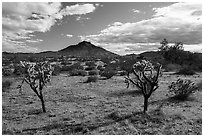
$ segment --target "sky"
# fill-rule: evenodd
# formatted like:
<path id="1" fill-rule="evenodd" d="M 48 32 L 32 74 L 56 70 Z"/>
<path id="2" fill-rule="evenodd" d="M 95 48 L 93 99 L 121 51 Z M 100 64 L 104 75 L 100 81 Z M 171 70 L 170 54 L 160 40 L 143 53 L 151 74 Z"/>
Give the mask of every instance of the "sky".
<path id="1" fill-rule="evenodd" d="M 171 43 L 180 42 L 184 42 L 184 50 L 195 52 L 202 52 L 202 3 L 172 2 L 74 2 L 67 2 L 63 3 L 57 2 L 40 2 L 36 3 L 26 2 L 2 2 L 2 51 L 13 52 L 31 52 L 56 51 L 64 48 L 70 45 L 75 45 L 84 40 L 93 43 L 94 45 L 102 47 L 110 51 L 120 55 L 141 53 L 147 51 L 158 50 L 161 41 L 165 38 Z"/>

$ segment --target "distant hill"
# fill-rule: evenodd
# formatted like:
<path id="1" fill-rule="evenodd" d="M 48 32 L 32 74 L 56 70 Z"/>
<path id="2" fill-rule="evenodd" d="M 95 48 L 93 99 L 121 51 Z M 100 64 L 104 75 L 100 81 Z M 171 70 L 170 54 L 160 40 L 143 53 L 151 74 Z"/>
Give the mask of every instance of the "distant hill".
<path id="1" fill-rule="evenodd" d="M 18 53 L 2 52 L 2 55 L 5 56 L 13 56 L 26 57 L 28 56 L 33 57 L 52 57 L 64 55 L 67 56 L 82 57 L 86 58 L 85 57 L 105 58 L 111 58 L 118 57 L 120 56 L 116 54 L 106 50 L 100 47 L 96 46 L 89 42 L 85 41 L 81 42 L 76 45 L 71 45 L 65 48 L 58 51 L 46 51 L 38 53 Z"/>
<path id="2" fill-rule="evenodd" d="M 81 42 L 76 45 L 72 45 L 67 47 L 63 49 L 58 51 L 58 54 L 63 55 L 71 56 L 84 57 L 96 57 L 100 58 L 107 57 L 116 57 L 120 56 L 116 54 L 106 50 L 100 47 L 96 46 L 89 42 L 85 41 Z"/>

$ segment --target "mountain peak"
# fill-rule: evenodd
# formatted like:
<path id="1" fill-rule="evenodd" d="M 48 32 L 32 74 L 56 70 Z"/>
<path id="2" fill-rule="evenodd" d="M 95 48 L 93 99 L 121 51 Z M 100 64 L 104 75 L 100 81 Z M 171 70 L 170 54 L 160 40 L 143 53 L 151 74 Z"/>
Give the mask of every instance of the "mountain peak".
<path id="1" fill-rule="evenodd" d="M 92 45 L 92 43 L 87 41 L 83 41 L 79 43 L 77 44 L 79 45 Z"/>
<path id="2" fill-rule="evenodd" d="M 114 57 L 118 56 L 118 55 L 104 49 L 100 47 L 94 45 L 90 42 L 87 41 L 83 41 L 81 42 L 76 45 L 71 45 L 63 49 L 58 51 L 58 53 L 65 55 L 71 55 L 85 57 L 91 57 L 89 56 L 96 57 Z"/>

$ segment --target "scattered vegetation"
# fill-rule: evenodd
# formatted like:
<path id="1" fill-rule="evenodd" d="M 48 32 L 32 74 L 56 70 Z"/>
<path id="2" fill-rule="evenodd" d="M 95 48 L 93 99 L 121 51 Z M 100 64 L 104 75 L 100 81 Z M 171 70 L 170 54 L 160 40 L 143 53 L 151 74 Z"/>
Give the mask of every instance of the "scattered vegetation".
<path id="1" fill-rule="evenodd" d="M 88 75 L 92 76 L 93 75 L 98 75 L 99 73 L 99 71 L 97 70 L 90 70 L 88 73 Z"/>
<path id="2" fill-rule="evenodd" d="M 6 81 L 2 81 L 2 92 L 7 92 L 11 86 L 13 82 L 9 80 L 4 80 Z"/>
<path id="3" fill-rule="evenodd" d="M 82 70 L 78 70 L 74 69 L 75 70 L 69 71 L 69 75 L 72 76 L 86 76 L 86 74 L 87 76 L 86 71 Z"/>
<path id="4" fill-rule="evenodd" d="M 102 71 L 100 75 L 103 77 L 107 77 L 105 78 L 108 79 L 112 78 L 115 74 L 115 72 L 112 68 L 106 67 L 104 71 Z"/>
<path id="5" fill-rule="evenodd" d="M 181 66 L 177 64 L 170 64 L 172 63 L 168 64 L 165 66 L 165 71 L 168 72 L 176 72 L 180 70 L 181 68 Z"/>
<path id="6" fill-rule="evenodd" d="M 53 76 L 56 76 L 60 74 L 61 72 L 61 67 L 57 65 L 52 66 L 54 67 L 54 71 L 52 73 Z"/>
<path id="7" fill-rule="evenodd" d="M 195 71 L 190 68 L 185 68 L 187 67 L 181 69 L 175 74 L 182 75 L 192 75 L 196 74 Z"/>
<path id="8" fill-rule="evenodd" d="M 17 65 L 14 66 L 14 70 L 13 74 L 16 74 L 14 75 L 19 76 L 25 73 L 25 70 L 21 67 L 23 66 Z"/>
<path id="9" fill-rule="evenodd" d="M 92 76 L 88 76 L 87 80 L 83 83 L 97 82 L 98 78 L 98 76 L 94 75 Z"/>
<path id="10" fill-rule="evenodd" d="M 11 70 L 9 69 L 2 69 L 2 75 L 5 76 L 11 76 L 13 74 Z"/>
<path id="11" fill-rule="evenodd" d="M 190 51 L 184 51 L 183 43 L 181 42 L 174 42 L 176 43 L 172 46 L 170 46 L 168 45 L 168 41 L 169 40 L 165 39 L 161 42 L 161 47 L 159 47 L 160 52 L 164 58 L 166 63 L 167 62 L 173 64 L 177 64 L 184 67 L 185 66 L 186 68 L 190 68 L 195 71 L 202 71 L 202 54 L 189 52 Z"/>
<path id="12" fill-rule="evenodd" d="M 197 91 L 198 87 L 195 83 L 190 80 L 184 80 L 179 78 L 176 82 L 172 82 L 171 85 L 168 86 L 169 90 L 169 94 L 167 94 L 175 99 L 182 100 L 186 100 L 190 95 L 196 91 Z"/>
<path id="13" fill-rule="evenodd" d="M 84 86 L 81 93 L 80 81 L 77 86 L 70 87 L 65 93 L 59 92 L 60 96 L 56 95 L 55 96 L 56 90 L 50 89 L 49 90 L 54 93 L 49 95 L 56 97 L 54 101 L 59 101 L 60 103 L 57 102 L 57 107 L 62 104 L 63 114 L 69 111 L 69 118 L 64 118 L 66 124 L 59 123 L 59 126 L 54 122 L 62 132 L 62 125 L 64 126 L 63 132 L 67 134 L 67 123 L 70 122 L 71 129 L 73 128 L 74 133 L 83 132 L 87 133 L 94 127 L 87 125 L 87 129 L 83 126 L 90 123 L 99 128 L 93 123 L 85 121 L 85 123 L 77 121 L 80 118 L 85 118 L 91 121 L 88 116 L 93 115 L 91 110 L 91 113 L 83 111 L 81 108 L 88 104 L 88 108 L 96 107 L 92 111 L 97 118 L 92 120 L 99 122 L 100 126 L 100 120 L 114 121 L 125 127 L 132 128 L 135 134 L 153 134 L 155 133 L 144 130 L 144 125 L 153 124 L 147 128 L 158 126 L 166 128 L 164 133 L 174 133 L 175 129 L 169 132 L 169 127 L 170 125 L 176 129 L 178 127 L 174 127 L 174 122 L 171 123 L 171 115 L 169 120 L 162 121 L 163 113 L 157 117 L 151 117 L 151 110 L 147 115 L 143 115 L 140 109 L 137 114 L 123 114 L 132 109 L 132 102 L 134 102 L 134 107 L 140 107 L 143 103 L 142 97 L 140 100 L 140 95 L 143 95 L 144 99 L 144 105 L 143 112 L 146 113 L 148 109 L 148 101 L 152 94 L 159 87 L 158 83 L 161 72 L 161 64 L 166 71 L 179 71 L 174 74 L 185 75 L 193 75 L 198 71 L 202 71 L 202 60 L 199 53 L 192 53 L 183 50 L 183 43 L 177 41 L 174 46 L 169 46 L 168 42 L 165 38 L 161 43 L 160 51 L 154 52 L 157 56 L 152 57 L 150 52 L 149 57 L 145 54 L 137 55 L 132 55 L 121 57 L 100 59 L 107 64 L 106 65 L 96 67 L 95 63 L 98 59 L 86 58 L 88 59 L 78 58 L 67 60 L 66 56 L 61 58 L 57 57 L 52 59 L 56 64 L 53 69 L 49 64 L 43 63 L 37 63 L 36 65 L 22 64 L 24 67 L 14 64 L 12 69 L 2 69 L 2 76 L 21 76 L 21 74 L 25 74 L 24 79 L 19 87 L 20 88 L 25 81 L 39 98 L 41 102 L 43 112 L 46 112 L 45 103 L 42 90 L 50 80 L 51 73 L 56 76 L 65 70 L 69 76 L 88 76 L 83 78 L 73 77 L 55 77 L 58 82 L 60 78 L 65 79 L 63 84 L 59 83 L 55 83 L 60 87 L 56 87 L 61 91 L 62 86 L 66 87 L 67 81 L 72 83 L 87 78 L 84 83 L 97 82 L 99 78 L 98 75 L 101 75 L 105 79 L 109 79 L 116 75 L 122 76 L 126 75 L 125 80 L 128 88 L 130 83 L 139 90 L 125 89 L 124 85 L 121 84 L 123 79 L 118 82 L 116 78 L 108 81 L 113 83 L 107 84 L 105 80 L 100 83 L 83 85 Z M 202 81 L 196 84 L 190 80 L 177 79 L 179 80 L 171 83 L 168 87 L 168 96 L 178 100 L 186 100 L 190 95 L 198 90 L 202 90 Z M 8 91 L 14 81 L 7 80 L 2 82 L 2 91 L 9 94 Z M 7 66 L 4 68 L 10 67 L 13 62 L 17 63 L 25 58 L 17 56 L 6 61 Z M 73 106 L 74 111 L 65 110 L 67 106 L 64 101 L 70 98 L 76 102 Z M 28 61 L 33 62 L 41 60 L 46 60 L 46 58 L 37 58 L 29 57 Z M 104 92 L 106 94 L 101 94 L 97 98 L 98 93 L 93 95 L 89 90 Z M 155 103 L 158 99 L 158 102 L 163 103 L 160 99 L 165 96 L 162 90 L 160 91 L 164 96 L 157 95 Z M 175 78 L 178 76 L 168 74 L 167 78 Z M 78 123 L 82 124 L 74 130 L 74 124 L 78 125 Z M 66 93 L 73 90 L 76 91 L 71 95 Z M 55 125 L 47 125 L 52 127 L 51 128 L 56 129 Z M 118 92 L 118 85 L 120 87 L 122 92 Z M 58 113 L 53 115 L 49 115 L 49 117 L 55 117 Z M 107 86 L 107 91 L 101 91 Z M 70 99 L 67 105 L 72 105 Z M 102 117 L 98 117 L 98 113 L 101 113 Z M 160 64 L 154 64 L 157 60 Z M 10 97 L 8 101 L 12 101 L 12 97 Z M 109 94 L 109 92 L 114 92 L 115 94 Z M 174 119 L 182 119 L 178 117 L 173 118 Z M 105 95 L 112 95 L 110 98 Z M 166 79 L 162 79 L 165 84 Z M 52 111 L 59 110 L 54 108 Z M 201 123 L 202 119 L 197 122 Z M 79 106 L 80 110 L 76 110 Z M 54 98 L 50 97 L 51 101 Z M 108 85 L 103 86 L 104 83 Z M 127 133 L 125 128 L 124 132 Z M 89 103 L 85 103 L 86 100 Z M 105 126 L 108 123 L 104 123 Z M 49 128 L 43 128 L 47 130 Z M 137 129 L 141 131 L 139 133 Z M 91 87 L 91 89 L 86 89 Z"/>
<path id="14" fill-rule="evenodd" d="M 198 83 L 197 84 L 198 90 L 201 91 L 202 91 L 202 80 Z"/>

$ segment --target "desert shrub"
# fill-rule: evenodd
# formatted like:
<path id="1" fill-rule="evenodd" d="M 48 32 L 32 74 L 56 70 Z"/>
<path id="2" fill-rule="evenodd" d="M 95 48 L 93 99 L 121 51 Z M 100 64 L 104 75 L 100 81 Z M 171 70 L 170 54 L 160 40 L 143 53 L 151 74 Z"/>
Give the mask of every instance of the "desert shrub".
<path id="1" fill-rule="evenodd" d="M 165 67 L 165 71 L 169 72 L 170 71 L 177 71 L 182 67 L 180 65 L 176 64 L 167 64 Z"/>
<path id="2" fill-rule="evenodd" d="M 79 76 L 79 74 L 78 70 L 74 69 L 75 70 L 69 71 L 69 75 L 72 76 Z"/>
<path id="3" fill-rule="evenodd" d="M 78 70 L 74 69 L 75 70 L 69 71 L 69 75 L 72 76 L 86 76 L 86 71 L 82 70 Z"/>
<path id="4" fill-rule="evenodd" d="M 74 69 L 78 70 L 82 70 L 83 68 L 83 66 L 79 63 L 81 62 L 78 62 L 70 66 L 70 70 L 74 70 Z"/>
<path id="5" fill-rule="evenodd" d="M 4 81 L 2 81 L 2 92 L 6 92 L 11 86 L 12 85 L 12 81 L 6 80 Z"/>
<path id="6" fill-rule="evenodd" d="M 171 85 L 168 86 L 169 90 L 168 96 L 170 96 L 176 99 L 181 100 L 186 100 L 190 95 L 196 91 L 197 91 L 198 87 L 195 83 L 190 80 L 184 80 L 179 78 L 176 82 L 172 82 Z"/>
<path id="7" fill-rule="evenodd" d="M 94 75 L 98 75 L 99 74 L 98 70 L 90 70 L 88 73 L 88 75 L 91 75 L 89 76 Z"/>
<path id="8" fill-rule="evenodd" d="M 16 65 L 15 67 L 14 65 L 14 70 L 13 74 L 17 75 L 18 76 L 23 75 L 21 74 L 25 74 L 25 69 L 20 66 Z"/>
<path id="9" fill-rule="evenodd" d="M 108 79 L 112 78 L 115 74 L 115 71 L 111 68 L 105 68 L 105 69 L 101 74 L 102 77 L 106 77 Z"/>
<path id="10" fill-rule="evenodd" d="M 98 78 L 96 75 L 92 75 L 94 76 L 89 76 L 85 82 L 85 83 L 96 82 L 97 82 Z"/>
<path id="11" fill-rule="evenodd" d="M 82 70 L 77 70 L 79 76 L 86 76 L 87 75 L 86 71 Z"/>
<path id="12" fill-rule="evenodd" d="M 181 75 L 192 75 L 196 74 L 195 71 L 190 68 L 185 67 L 185 68 L 180 69 L 176 74 Z"/>
<path id="13" fill-rule="evenodd" d="M 199 91 L 202 91 L 202 79 L 200 82 L 196 84 Z"/>
<path id="14" fill-rule="evenodd" d="M 105 68 L 102 66 L 97 66 L 97 69 L 101 71 L 104 71 Z"/>
<path id="15" fill-rule="evenodd" d="M 94 62 L 92 61 L 88 61 L 90 62 L 86 62 L 86 66 L 96 66 Z"/>
<path id="16" fill-rule="evenodd" d="M 72 71 L 73 69 L 73 67 L 71 66 L 62 66 L 61 71 Z"/>
<path id="17" fill-rule="evenodd" d="M 95 69 L 95 66 L 90 66 L 84 69 L 87 71 L 89 71 Z"/>
<path id="18" fill-rule="evenodd" d="M 12 71 L 9 69 L 2 69 L 2 75 L 5 76 L 11 76 L 12 75 Z"/>
<path id="19" fill-rule="evenodd" d="M 54 66 L 54 71 L 52 73 L 53 76 L 55 76 L 59 75 L 61 71 L 61 67 L 57 65 Z"/>

